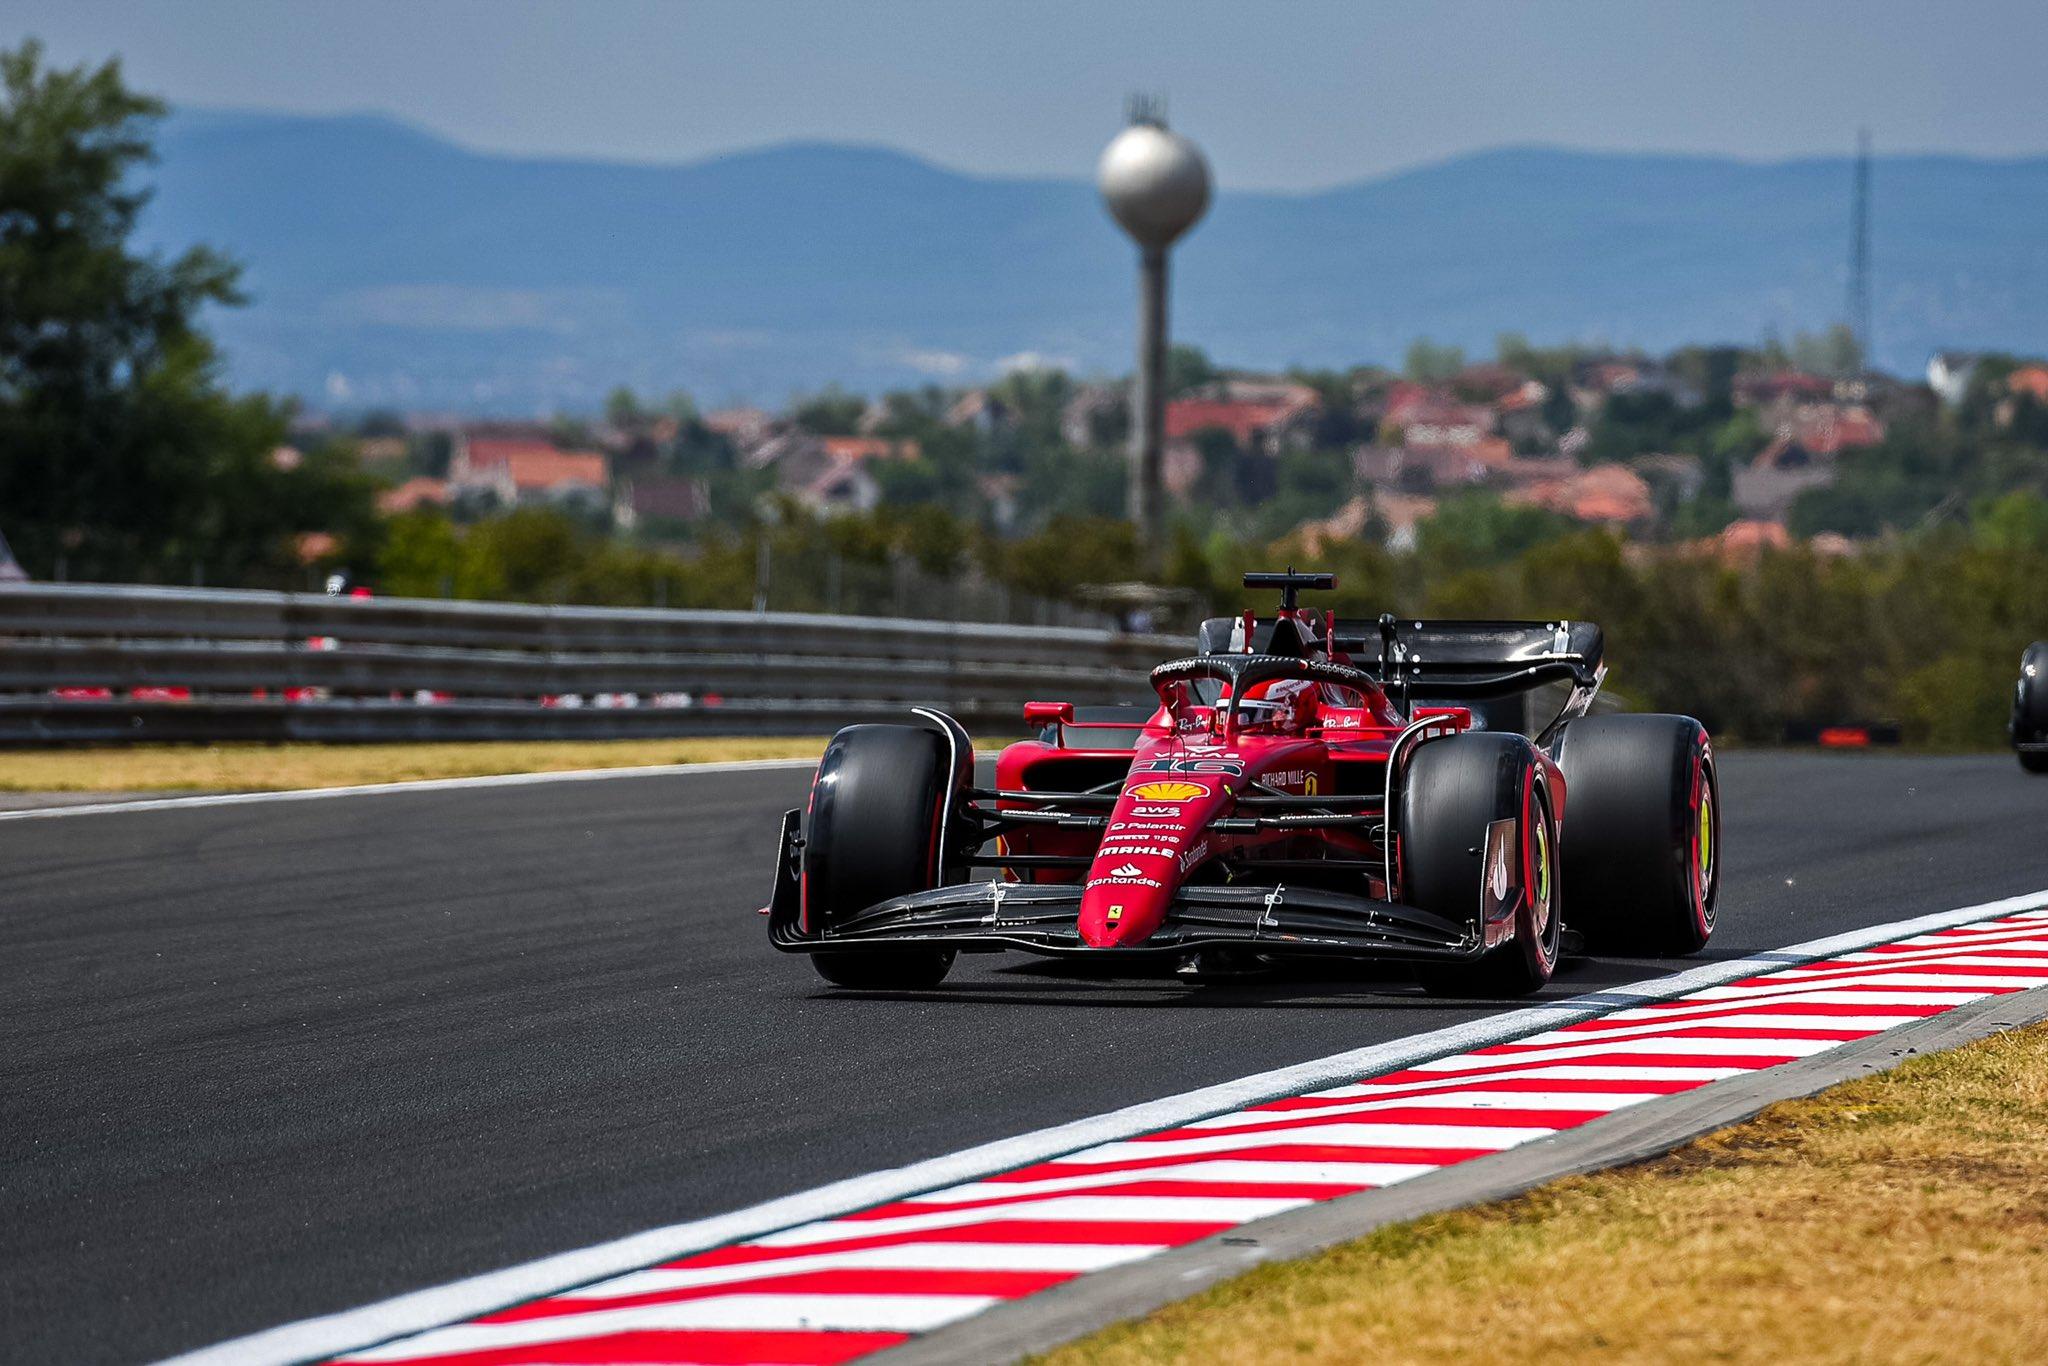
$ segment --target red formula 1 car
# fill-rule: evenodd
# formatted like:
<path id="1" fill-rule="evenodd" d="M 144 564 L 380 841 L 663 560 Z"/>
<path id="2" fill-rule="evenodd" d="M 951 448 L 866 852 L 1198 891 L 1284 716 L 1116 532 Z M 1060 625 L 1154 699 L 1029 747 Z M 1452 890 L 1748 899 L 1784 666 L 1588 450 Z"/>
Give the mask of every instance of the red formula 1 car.
<path id="1" fill-rule="evenodd" d="M 1431 991 L 1490 996 L 1535 991 L 1552 976 L 1566 924 L 1592 946 L 1681 954 L 1699 949 L 1713 930 L 1718 889 L 1719 801 L 1712 745 L 1697 720 L 1671 715 L 1585 715 L 1604 675 L 1599 627 L 1581 622 L 1350 621 L 1300 606 L 1299 590 L 1335 586 L 1329 574 L 1247 574 L 1245 586 L 1281 589 L 1279 613 L 1204 622 L 1195 655 L 1153 669 L 1158 708 L 1106 709 L 1031 702 L 1024 713 L 1041 735 L 1002 750 L 992 788 L 976 784 L 970 738 L 950 717 L 921 710 L 918 725 L 856 725 L 838 732 L 821 760 L 806 810 L 786 813 L 768 919 L 776 948 L 808 954 L 826 980 L 852 988 L 917 989 L 938 985 L 959 953 L 1009 949 L 1095 958 L 1171 955 L 1196 976 L 1309 955 L 1410 962 Z M 1545 684 L 1567 692 L 1557 715 L 1533 735 L 1486 727 Z"/>

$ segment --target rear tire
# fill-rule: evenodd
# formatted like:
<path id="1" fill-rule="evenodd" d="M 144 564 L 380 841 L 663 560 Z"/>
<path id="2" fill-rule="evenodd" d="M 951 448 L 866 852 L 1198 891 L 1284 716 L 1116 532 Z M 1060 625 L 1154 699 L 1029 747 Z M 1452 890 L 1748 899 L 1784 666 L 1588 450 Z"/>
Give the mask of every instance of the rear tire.
<path id="1" fill-rule="evenodd" d="M 2020 676 L 2016 685 L 2008 734 L 2015 745 L 2048 741 L 2048 642 L 2034 642 L 2024 651 Z M 2019 765 L 2028 773 L 2048 773 L 2048 752 L 2021 752 L 2017 754 Z"/>
<path id="2" fill-rule="evenodd" d="M 1479 997 L 1523 996 L 1544 987 L 1554 973 L 1560 946 L 1557 827 L 1544 773 L 1526 739 L 1504 734 L 1475 733 L 1427 742 L 1416 750 L 1403 781 L 1401 801 L 1401 859 L 1405 902 L 1454 920 L 1472 920 L 1483 906 L 1488 828 L 1496 821 L 1513 819 L 1519 860 L 1513 938 L 1473 961 L 1418 965 L 1417 980 L 1432 995 Z"/>
<path id="3" fill-rule="evenodd" d="M 1591 950 L 1685 956 L 1702 948 L 1713 933 L 1720 881 L 1720 803 L 1711 743 L 1701 723 L 1689 717 L 1666 715 L 1615 715 L 1572 720 L 1563 731 L 1558 761 L 1566 779 L 1566 807 L 1562 845 L 1564 876 L 1572 892 L 1565 914 Z"/>
<path id="4" fill-rule="evenodd" d="M 807 933 L 816 933 L 878 902 L 938 885 L 940 817 L 953 796 L 947 743 L 936 731 L 920 727 L 869 724 L 844 728 L 834 737 L 820 763 L 808 814 L 803 857 Z M 824 980 L 841 987 L 878 990 L 928 989 L 943 981 L 955 958 L 952 949 L 911 947 L 822 950 L 811 954 L 813 966 Z"/>

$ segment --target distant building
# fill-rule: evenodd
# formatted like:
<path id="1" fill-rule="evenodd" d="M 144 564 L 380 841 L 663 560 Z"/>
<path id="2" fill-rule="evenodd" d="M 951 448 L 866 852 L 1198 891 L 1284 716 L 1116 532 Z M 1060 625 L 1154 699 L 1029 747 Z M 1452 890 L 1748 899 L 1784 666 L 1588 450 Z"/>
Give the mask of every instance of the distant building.
<path id="1" fill-rule="evenodd" d="M 1264 377 L 1239 375 L 1217 380 L 1190 397 L 1217 398 L 1233 402 L 1247 402 L 1276 406 L 1294 410 L 1313 409 L 1323 406 L 1321 395 L 1314 387 L 1283 377 Z"/>
<path id="2" fill-rule="evenodd" d="M 1541 508 L 1587 523 L 1624 527 L 1648 523 L 1657 511 L 1648 483 L 1638 473 L 1622 464 L 1604 464 L 1556 479 L 1535 482 L 1502 495 L 1504 503 Z"/>
<path id="3" fill-rule="evenodd" d="M 1530 379 L 1493 400 L 1500 433 L 1512 443 L 1524 449 L 1548 443 L 1556 435 L 1544 413 L 1552 391 L 1540 381 Z"/>
<path id="4" fill-rule="evenodd" d="M 821 437 L 793 428 L 776 435 L 757 448 L 751 458 L 758 466 L 773 469 L 777 489 L 808 507 L 825 512 L 870 510 L 880 502 L 880 486 L 869 467 L 878 462 L 919 459 L 921 452 L 917 441 L 872 437 Z"/>
<path id="5" fill-rule="evenodd" d="M 1704 471 L 1699 457 L 1678 453 L 1660 453 L 1640 457 L 1630 462 L 1630 466 L 1654 488 L 1668 488 L 1677 502 L 1688 502 L 1697 495 L 1704 483 Z"/>
<path id="6" fill-rule="evenodd" d="M 708 491 L 704 480 L 684 477 L 645 475 L 620 482 L 613 504 L 613 523 L 622 531 L 644 530 L 665 523 L 682 523 L 697 520 L 710 512 Z"/>
<path id="7" fill-rule="evenodd" d="M 1935 352 L 1929 359 L 1926 372 L 1927 385 L 1946 403 L 1953 406 L 1961 403 L 1966 395 L 1969 383 L 1981 359 L 1975 352 Z"/>
<path id="8" fill-rule="evenodd" d="M 2006 384 L 2007 392 L 2015 397 L 2027 396 L 2038 403 L 2048 404 L 2048 365 L 2030 363 L 2017 368 L 2008 375 Z"/>
<path id="9" fill-rule="evenodd" d="M 1749 371 L 1736 375 L 1732 384 L 1733 399 L 1739 407 L 1764 407 L 1783 400 L 1798 402 L 1824 401 L 1834 397 L 1835 380 L 1788 368 L 1766 371 Z"/>
<path id="10" fill-rule="evenodd" d="M 969 430 L 985 437 L 1011 426 L 1012 416 L 1008 405 L 984 389 L 974 389 L 966 392 L 953 404 L 944 417 L 945 424 L 950 427 Z"/>
<path id="11" fill-rule="evenodd" d="M 1575 367 L 1570 388 L 1570 396 L 1578 410 L 1589 412 L 1599 407 L 1610 397 L 1659 394 L 1668 397 L 1679 407 L 1697 407 L 1704 399 L 1698 390 L 1660 363 L 1645 359 L 1609 357 L 1582 361 Z"/>
<path id="12" fill-rule="evenodd" d="M 1402 444 L 1425 447 L 1467 447 L 1495 434 L 1497 418 L 1493 408 L 1485 404 L 1463 402 L 1445 389 L 1399 380 L 1388 389 L 1377 417 L 1382 438 L 1391 440 L 1397 437 Z"/>
<path id="13" fill-rule="evenodd" d="M 388 516 L 426 507 L 445 507 L 451 500 L 452 493 L 448 480 L 420 476 L 406 480 L 395 487 L 379 493 L 376 500 L 379 511 Z"/>
<path id="14" fill-rule="evenodd" d="M 863 461 L 877 459 L 895 459 L 914 460 L 921 457 L 921 448 L 915 440 L 882 438 L 870 436 L 820 437 L 820 443 L 827 456 L 835 460 Z"/>
<path id="15" fill-rule="evenodd" d="M 1318 409 L 1309 390 L 1309 400 L 1295 394 L 1269 399 L 1187 398 L 1172 401 L 1166 406 L 1165 433 L 1166 441 L 1190 441 L 1200 432 L 1211 430 L 1227 431 L 1243 452 L 1272 457 L 1287 449 L 1305 446 L 1313 437 L 1313 418 Z"/>
<path id="16" fill-rule="evenodd" d="M 864 461 L 856 459 L 833 460 L 803 487 L 792 490 L 800 502 L 818 512 L 869 512 L 880 503 L 880 487 Z"/>
<path id="17" fill-rule="evenodd" d="M 1789 425 L 1792 434 L 1811 451 L 1830 456 L 1846 451 L 1876 446 L 1884 441 L 1885 427 L 1866 407 L 1852 405 L 1824 404 L 1801 407 L 1796 410 Z"/>
<path id="18" fill-rule="evenodd" d="M 1455 487 L 1481 485 L 1518 486 L 1537 479 L 1562 477 L 1576 468 L 1570 461 L 1556 458 L 1517 458 L 1507 441 L 1498 437 L 1486 437 L 1460 444 L 1437 444 L 1367 445 L 1354 452 L 1353 467 L 1356 477 L 1379 488 L 1424 494 Z"/>
<path id="19" fill-rule="evenodd" d="M 719 410 L 704 415 L 701 420 L 704 427 L 716 434 L 726 438 L 742 461 L 758 468 L 762 462 L 753 460 L 753 453 L 786 425 L 780 418 L 760 408 L 740 407 Z"/>
<path id="20" fill-rule="evenodd" d="M 1436 499 L 1396 492 L 1376 491 L 1351 499 L 1329 518 L 1301 523 L 1294 532 L 1301 538 L 1306 554 L 1319 557 L 1330 544 L 1367 539 L 1370 531 L 1378 531 L 1388 549 L 1402 551 L 1414 549 L 1419 524 L 1436 513 L 1438 505 Z"/>
<path id="21" fill-rule="evenodd" d="M 807 431 L 791 426 L 780 426 L 757 440 L 737 449 L 742 464 L 749 469 L 773 468 L 777 471 L 778 483 L 786 483 L 826 459 L 822 439 Z"/>
<path id="22" fill-rule="evenodd" d="M 1771 522 L 1782 522 L 1796 498 L 1809 489 L 1828 486 L 1834 482 L 1836 470 L 1832 452 L 1815 451 L 1790 433 L 1782 433 L 1746 465 L 1735 468 L 1732 478 L 1732 498 L 1739 510 L 1749 519 Z"/>
<path id="23" fill-rule="evenodd" d="M 1481 362 L 1467 366 L 1456 375 L 1451 386 L 1460 394 L 1494 404 L 1535 382 L 1523 372 L 1497 362 Z"/>
<path id="24" fill-rule="evenodd" d="M 1062 409 L 1059 426 L 1063 440 L 1076 449 L 1096 449 L 1116 444 L 1128 424 L 1128 395 L 1122 385 L 1088 384 L 1077 390 Z"/>
<path id="25" fill-rule="evenodd" d="M 521 438 L 480 437 L 464 432 L 455 438 L 448 483 L 456 497 L 486 495 L 502 506 L 539 503 L 603 507 L 608 477 L 606 457 L 595 451 L 564 451 L 547 442 Z"/>

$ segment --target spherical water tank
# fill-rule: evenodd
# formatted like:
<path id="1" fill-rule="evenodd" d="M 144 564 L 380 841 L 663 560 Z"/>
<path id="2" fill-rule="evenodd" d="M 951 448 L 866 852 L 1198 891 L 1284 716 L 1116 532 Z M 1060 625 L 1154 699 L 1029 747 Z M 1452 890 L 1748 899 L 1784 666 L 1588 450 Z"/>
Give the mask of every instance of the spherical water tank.
<path id="1" fill-rule="evenodd" d="M 1207 208 L 1210 193 L 1209 172 L 1205 159 L 1192 142 L 1155 123 L 1141 121 L 1126 128 L 1107 146 L 1098 168 L 1098 188 L 1111 212 L 1123 228 L 1143 247 L 1162 248 L 1169 245 L 1197 222 Z"/>

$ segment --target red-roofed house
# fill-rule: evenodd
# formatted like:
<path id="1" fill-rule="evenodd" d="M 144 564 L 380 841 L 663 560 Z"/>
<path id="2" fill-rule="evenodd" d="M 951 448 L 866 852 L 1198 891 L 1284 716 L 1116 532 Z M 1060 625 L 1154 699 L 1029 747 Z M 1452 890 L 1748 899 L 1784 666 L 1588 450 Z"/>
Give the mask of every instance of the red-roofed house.
<path id="1" fill-rule="evenodd" d="M 1845 452 L 1874 446 L 1884 439 L 1885 427 L 1868 409 L 1858 406 L 1818 403 L 1778 406 L 1779 421 L 1774 438 L 1749 464 L 1734 470 L 1731 493 L 1738 508 L 1749 518 L 1780 521 L 1787 515 L 1794 500 L 1805 491 L 1834 483 L 1839 457 Z"/>
<path id="2" fill-rule="evenodd" d="M 2020 366 L 2009 374 L 2006 383 L 2008 392 L 2016 396 L 2028 396 L 2041 403 L 2048 404 L 2048 365 L 2035 363 Z"/>
<path id="3" fill-rule="evenodd" d="M 825 512 L 855 511 L 864 512 L 872 510 L 880 501 L 880 486 L 867 467 L 868 462 L 856 459 L 834 459 L 808 483 L 793 491 L 796 498 L 816 511 Z"/>
<path id="4" fill-rule="evenodd" d="M 1219 399 L 1188 398 L 1173 401 L 1166 405 L 1165 436 L 1168 441 L 1192 439 L 1198 432 L 1213 429 L 1226 430 L 1243 450 L 1273 455 L 1269 440 L 1275 429 L 1299 412 L 1299 406 L 1293 403 Z"/>
<path id="5" fill-rule="evenodd" d="M 513 438 L 478 437 L 458 433 L 451 458 L 449 484 L 457 493 L 487 492 L 506 505 L 522 502 L 602 499 L 608 479 L 606 457 L 595 451 L 564 451 L 544 442 Z"/>
<path id="6" fill-rule="evenodd" d="M 1790 433 L 1798 442 L 1817 455 L 1832 456 L 1846 450 L 1878 445 L 1884 439 L 1885 427 L 1866 407 L 1831 404 L 1802 405 L 1794 410 L 1789 423 Z"/>
<path id="7" fill-rule="evenodd" d="M 1390 386 L 1379 421 L 1383 438 L 1391 438 L 1396 432 L 1404 443 L 1417 446 L 1468 446 L 1494 434 L 1496 415 L 1488 405 L 1463 403 L 1447 391 L 1407 381 L 1399 381 Z"/>
<path id="8" fill-rule="evenodd" d="M 481 436 L 466 430 L 455 435 L 447 483 L 451 501 L 492 506 L 543 505 L 574 508 L 594 513 L 607 510 L 608 461 L 596 451 L 564 451 L 545 441 L 524 437 Z"/>
<path id="9" fill-rule="evenodd" d="M 1537 482 L 1505 494 L 1503 502 L 1543 508 L 1584 522 L 1614 525 L 1627 525 L 1646 522 L 1655 515 L 1655 505 L 1650 488 L 1640 475 L 1622 464 L 1605 464 L 1559 479 Z"/>
<path id="10" fill-rule="evenodd" d="M 387 515 L 410 511 L 425 506 L 444 506 L 450 501 L 451 493 L 448 481 L 419 475 L 380 493 L 376 500 L 379 511 Z"/>

